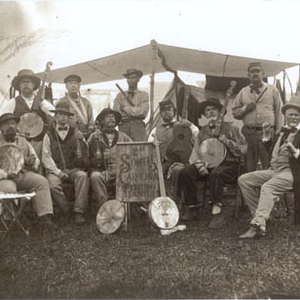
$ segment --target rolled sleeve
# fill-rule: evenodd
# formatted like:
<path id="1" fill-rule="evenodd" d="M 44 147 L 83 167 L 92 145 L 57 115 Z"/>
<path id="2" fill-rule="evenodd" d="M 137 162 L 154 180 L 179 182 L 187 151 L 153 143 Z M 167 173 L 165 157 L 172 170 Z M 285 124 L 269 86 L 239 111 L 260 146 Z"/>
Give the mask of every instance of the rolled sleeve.
<path id="1" fill-rule="evenodd" d="M 57 175 L 61 172 L 61 170 L 57 168 L 56 164 L 53 159 L 52 157 L 50 140 L 48 135 L 46 134 L 44 137 L 43 141 L 42 156 L 42 162 L 43 166 L 46 170 L 46 172 L 51 173 Z"/>

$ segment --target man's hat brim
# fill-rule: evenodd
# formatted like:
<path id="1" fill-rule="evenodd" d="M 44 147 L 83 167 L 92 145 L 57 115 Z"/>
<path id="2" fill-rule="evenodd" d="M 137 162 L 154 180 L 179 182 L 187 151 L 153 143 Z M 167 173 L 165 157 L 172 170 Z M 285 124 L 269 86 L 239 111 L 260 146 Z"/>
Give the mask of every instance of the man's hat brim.
<path id="1" fill-rule="evenodd" d="M 221 112 L 221 110 L 223 107 L 223 106 L 218 99 L 212 98 L 210 98 L 205 101 L 201 102 L 199 105 L 199 114 L 204 115 L 205 109 L 208 106 L 212 106 L 217 107 Z"/>
<path id="2" fill-rule="evenodd" d="M 124 74 L 122 75 L 126 78 L 131 75 L 134 74 L 138 75 L 136 76 L 140 78 L 143 76 L 143 72 L 140 70 L 131 70 L 133 71 L 128 71 Z"/>
<path id="3" fill-rule="evenodd" d="M 109 108 L 106 108 L 102 110 L 99 114 L 96 119 L 96 121 L 101 122 L 107 114 L 113 114 L 115 117 L 116 122 L 116 126 L 121 122 L 122 118 L 121 114 L 117 111 Z"/>
<path id="4" fill-rule="evenodd" d="M 79 83 L 81 83 L 82 79 L 81 81 L 81 77 L 75 74 L 70 74 L 72 75 L 68 75 L 64 80 L 64 83 L 66 83 L 70 81 L 75 81 Z"/>
<path id="5" fill-rule="evenodd" d="M 11 114 L 3 114 L 0 118 L 0 126 L 7 121 L 11 120 L 15 120 L 17 124 L 18 122 L 19 124 L 20 118 Z"/>
<path id="6" fill-rule="evenodd" d="M 286 110 L 291 109 L 289 108 L 297 109 L 300 113 L 300 105 L 292 103 L 287 103 L 289 104 L 285 104 L 282 108 L 282 113 L 285 114 Z"/>
<path id="7" fill-rule="evenodd" d="M 19 84 L 22 79 L 27 78 L 28 78 L 33 81 L 34 85 L 34 89 L 35 91 L 38 87 L 39 88 L 41 82 L 40 78 L 34 75 L 20 75 L 15 77 L 12 82 L 12 86 L 17 90 L 19 91 Z"/>

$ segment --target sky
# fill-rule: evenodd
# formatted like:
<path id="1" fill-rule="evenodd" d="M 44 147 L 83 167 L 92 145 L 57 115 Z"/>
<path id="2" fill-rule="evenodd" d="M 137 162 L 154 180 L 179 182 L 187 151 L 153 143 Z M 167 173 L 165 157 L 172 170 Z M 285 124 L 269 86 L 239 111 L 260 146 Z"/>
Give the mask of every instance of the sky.
<path id="1" fill-rule="evenodd" d="M 243 56 L 300 63 L 300 55 L 297 29 L 300 28 L 299 12 L 300 8 L 300 1 L 296 0 L 164 0 L 157 1 L 147 0 L 132 1 L 126 0 L 99 0 L 87 1 L 75 0 L 43 1 L 24 0 L 17 2 L 0 1 L 0 95 L 7 93 L 11 80 L 21 68 L 29 68 L 36 72 L 44 71 L 47 61 L 53 61 L 53 69 L 113 54 L 148 44 L 154 38 L 158 43 L 189 48 Z M 204 77 L 198 74 L 179 73 L 185 82 L 192 84 Z M 295 91 L 299 68 L 295 68 L 288 73 Z M 170 74 L 157 74 L 156 81 L 170 81 L 172 77 Z M 149 76 L 144 76 L 141 82 L 142 87 L 149 85 Z M 111 83 L 102 83 L 96 87 L 112 87 Z"/>

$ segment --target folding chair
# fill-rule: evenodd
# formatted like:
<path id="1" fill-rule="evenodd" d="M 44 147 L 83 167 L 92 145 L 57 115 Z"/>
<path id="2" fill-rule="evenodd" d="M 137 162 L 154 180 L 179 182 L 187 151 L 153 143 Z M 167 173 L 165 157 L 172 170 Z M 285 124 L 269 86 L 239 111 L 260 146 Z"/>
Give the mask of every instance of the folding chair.
<path id="1" fill-rule="evenodd" d="M 29 235 L 29 231 L 21 221 L 21 217 L 23 214 L 23 210 L 28 201 L 32 199 L 36 194 L 35 192 L 27 193 L 22 193 L 18 192 L 13 194 L 9 193 L 5 193 L 7 194 L 1 193 L 0 196 L 0 218 L 3 225 L 5 229 L 5 233 L 2 238 L 2 242 L 5 239 L 12 229 L 14 225 L 18 226 L 26 235 Z"/>

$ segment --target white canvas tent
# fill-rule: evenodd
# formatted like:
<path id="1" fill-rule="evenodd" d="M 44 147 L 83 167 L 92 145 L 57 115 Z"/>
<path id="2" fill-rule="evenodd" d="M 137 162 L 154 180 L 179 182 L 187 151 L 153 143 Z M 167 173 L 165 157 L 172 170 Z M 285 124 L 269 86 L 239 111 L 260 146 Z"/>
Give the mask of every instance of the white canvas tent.
<path id="1" fill-rule="evenodd" d="M 247 57 L 242 57 L 189 49 L 159 44 L 153 41 L 148 45 L 98 59 L 88 61 L 57 69 L 52 70 L 49 75 L 49 81 L 56 83 L 63 83 L 63 79 L 70 74 L 77 74 L 82 77 L 82 84 L 90 84 L 123 79 L 122 75 L 126 69 L 134 67 L 143 71 L 144 75 L 149 74 L 154 70 L 156 73 L 167 72 L 163 64 L 164 59 L 169 68 L 173 70 L 190 72 L 223 77 L 234 77 L 241 78 L 245 77 L 247 68 L 249 62 L 258 61 L 262 63 L 267 77 L 276 75 L 286 69 L 298 65 L 298 63 L 283 62 L 277 61 L 265 60 Z"/>

